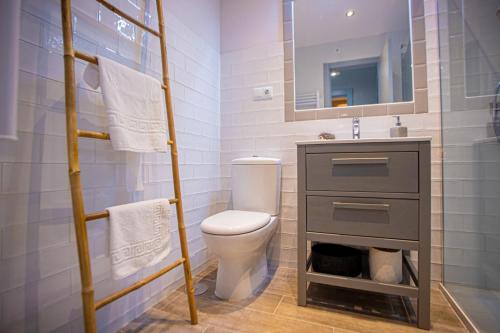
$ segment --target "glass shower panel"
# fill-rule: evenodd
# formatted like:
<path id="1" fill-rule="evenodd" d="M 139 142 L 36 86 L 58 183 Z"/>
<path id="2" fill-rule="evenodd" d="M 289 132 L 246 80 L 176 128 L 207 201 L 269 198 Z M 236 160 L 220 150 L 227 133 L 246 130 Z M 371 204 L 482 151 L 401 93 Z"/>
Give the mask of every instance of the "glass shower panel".
<path id="1" fill-rule="evenodd" d="M 500 121 L 500 98 L 499 94 L 500 84 L 500 0 L 438 0 L 441 73 L 443 168 L 444 274 L 444 286 L 480 332 L 498 332 L 500 327 L 500 140 L 496 135 Z"/>

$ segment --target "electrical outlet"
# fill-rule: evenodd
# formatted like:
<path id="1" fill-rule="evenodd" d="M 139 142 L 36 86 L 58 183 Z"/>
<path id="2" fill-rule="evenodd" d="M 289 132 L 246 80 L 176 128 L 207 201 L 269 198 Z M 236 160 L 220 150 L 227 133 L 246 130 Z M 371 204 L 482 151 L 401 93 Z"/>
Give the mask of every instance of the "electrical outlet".
<path id="1" fill-rule="evenodd" d="M 268 100 L 273 98 L 273 87 L 271 86 L 268 86 L 264 87 L 258 87 L 253 89 L 253 97 L 254 101 L 264 100 Z"/>

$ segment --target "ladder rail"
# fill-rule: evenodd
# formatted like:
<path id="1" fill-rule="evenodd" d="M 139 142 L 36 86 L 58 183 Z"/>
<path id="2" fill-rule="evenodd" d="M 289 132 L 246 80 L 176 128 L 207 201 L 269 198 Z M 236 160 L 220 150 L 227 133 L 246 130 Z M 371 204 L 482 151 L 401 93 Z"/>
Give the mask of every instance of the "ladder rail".
<path id="1" fill-rule="evenodd" d="M 173 109 L 168 69 L 167 48 L 165 37 L 165 26 L 163 12 L 163 5 L 162 0 L 156 0 L 160 37 L 160 43 L 162 67 L 163 83 L 165 90 L 165 98 L 167 114 L 167 118 L 169 137 L 172 143 L 170 151 L 171 153 L 171 161 L 173 177 L 174 192 L 175 196 L 178 200 L 176 207 L 178 222 L 178 230 L 181 241 L 181 249 L 182 257 L 186 259 L 184 263 L 184 274 L 186 286 L 186 290 L 191 318 L 192 325 L 198 322 L 192 275 L 188 250 L 187 245 L 187 239 L 184 221 L 183 207 L 181 197 L 181 191 L 179 169 L 178 155 L 174 122 Z"/>
<path id="2" fill-rule="evenodd" d="M 80 169 L 77 130 L 76 96 L 75 65 L 74 49 L 73 48 L 71 6 L 70 0 L 61 0 L 61 7 L 64 53 L 65 100 L 67 146 L 68 162 L 73 214 L 75 231 L 77 242 L 77 249 L 80 267 L 81 289 L 84 317 L 84 323 L 86 332 L 96 332 L 96 321 L 94 308 L 94 292 L 90 261 L 87 229 L 85 223 L 85 213 L 83 197 L 81 188 Z"/>
<path id="3" fill-rule="evenodd" d="M 183 210 L 180 184 L 179 165 L 175 131 L 172 100 L 169 80 L 165 29 L 162 0 L 156 0 L 159 25 L 159 31 L 156 31 L 133 18 L 113 5 L 104 0 L 95 0 L 105 7 L 136 25 L 158 37 L 160 41 L 162 66 L 162 87 L 165 97 L 169 139 L 167 143 L 171 146 L 171 162 L 175 197 L 169 200 L 169 204 L 176 204 L 178 227 L 182 257 L 171 264 L 155 273 L 96 302 L 94 298 L 94 291 L 86 225 L 87 222 L 109 217 L 109 211 L 100 211 L 86 214 L 85 210 L 81 183 L 78 141 L 78 137 L 102 140 L 110 140 L 109 133 L 79 129 L 77 125 L 76 98 L 75 63 L 76 58 L 98 65 L 97 57 L 74 49 L 71 7 L 71 0 L 61 0 L 61 9 L 64 52 L 65 100 L 68 162 L 73 212 L 82 287 L 82 296 L 85 332 L 96 332 L 96 310 L 138 289 L 182 264 L 183 264 L 185 281 L 191 320 L 191 324 L 197 324 L 198 320 L 194 292 Z"/>

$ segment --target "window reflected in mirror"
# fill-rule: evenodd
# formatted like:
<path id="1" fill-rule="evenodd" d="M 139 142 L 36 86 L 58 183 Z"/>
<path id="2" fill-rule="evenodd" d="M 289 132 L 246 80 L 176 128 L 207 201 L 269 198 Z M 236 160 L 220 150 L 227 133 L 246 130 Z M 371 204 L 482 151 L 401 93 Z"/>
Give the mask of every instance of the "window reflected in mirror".
<path id="1" fill-rule="evenodd" d="M 412 101 L 413 95 L 412 59 L 409 4 L 403 0 L 295 0 L 294 4 L 295 102 L 297 110 L 338 107 Z"/>

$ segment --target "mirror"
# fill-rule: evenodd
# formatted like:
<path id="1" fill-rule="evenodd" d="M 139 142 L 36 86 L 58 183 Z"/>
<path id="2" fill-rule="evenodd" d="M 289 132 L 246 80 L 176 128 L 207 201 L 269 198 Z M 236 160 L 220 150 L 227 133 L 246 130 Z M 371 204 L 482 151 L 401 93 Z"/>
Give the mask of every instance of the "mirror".
<path id="1" fill-rule="evenodd" d="M 412 54 L 409 1 L 397 0 L 295 0 L 293 13 L 295 76 L 295 110 L 338 107 L 412 101 L 413 97 Z"/>

